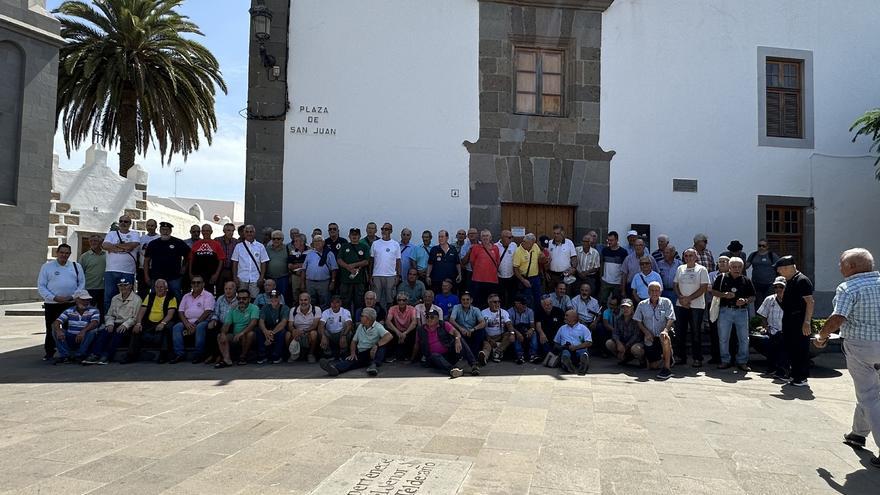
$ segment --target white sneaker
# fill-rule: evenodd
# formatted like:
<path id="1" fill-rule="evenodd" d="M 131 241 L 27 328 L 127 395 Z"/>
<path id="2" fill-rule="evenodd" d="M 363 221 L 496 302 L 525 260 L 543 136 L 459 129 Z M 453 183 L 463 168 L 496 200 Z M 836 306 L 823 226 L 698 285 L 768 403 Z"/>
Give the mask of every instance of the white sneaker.
<path id="1" fill-rule="evenodd" d="M 788 384 L 792 386 L 801 387 L 805 387 L 809 386 L 808 381 L 807 379 L 804 379 L 800 381 L 791 380 Z"/>
<path id="2" fill-rule="evenodd" d="M 459 368 L 452 368 L 454 369 L 450 370 L 450 374 L 451 378 L 457 378 L 462 376 L 463 372 L 463 370 Z"/>

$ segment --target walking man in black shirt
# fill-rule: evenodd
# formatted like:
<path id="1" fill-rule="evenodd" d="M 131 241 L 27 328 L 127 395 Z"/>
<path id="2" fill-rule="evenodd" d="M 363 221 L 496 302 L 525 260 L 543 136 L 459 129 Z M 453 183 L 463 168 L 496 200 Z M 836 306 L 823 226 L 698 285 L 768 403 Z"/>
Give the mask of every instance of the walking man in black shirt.
<path id="1" fill-rule="evenodd" d="M 813 289 L 813 284 L 805 275 L 799 272 L 792 256 L 785 256 L 777 260 L 774 266 L 778 273 L 786 279 L 786 285 L 781 305 L 783 312 L 782 326 L 783 340 L 791 366 L 791 372 L 789 385 L 802 387 L 808 386 L 810 338 L 812 332 L 811 323 L 814 308 Z"/>

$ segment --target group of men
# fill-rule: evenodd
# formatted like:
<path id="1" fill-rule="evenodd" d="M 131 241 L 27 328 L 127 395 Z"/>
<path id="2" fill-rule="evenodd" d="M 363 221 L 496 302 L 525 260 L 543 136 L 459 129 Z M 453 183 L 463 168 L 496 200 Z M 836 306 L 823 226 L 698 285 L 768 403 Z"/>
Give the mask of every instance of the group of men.
<path id="1" fill-rule="evenodd" d="M 420 245 L 412 243 L 409 228 L 393 239 L 393 225 L 368 223 L 365 236 L 352 227 L 346 240 L 335 223 L 306 235 L 292 228 L 288 244 L 280 230 L 267 230 L 261 243 L 253 226 L 224 226 L 224 235 L 213 239 L 210 225 L 194 226 L 186 242 L 173 236 L 171 223 L 149 221 L 144 235 L 130 229 L 131 220 L 124 215 L 107 235 L 90 239 L 90 250 L 73 263 L 68 245 L 58 246 L 57 259 L 45 264 L 37 282 L 46 304 L 46 360 L 59 353 L 54 362 L 108 363 L 124 340 L 130 341 L 122 364 L 139 360 L 144 340 L 159 345 L 159 361 L 177 363 L 187 358 L 186 339 L 194 343 L 193 363 L 207 362 L 217 367 L 300 359 L 317 363 L 332 376 L 360 367 L 375 376 L 381 364 L 398 360 L 420 362 L 457 378 L 465 372 L 457 365 L 464 360 L 473 376 L 490 362 L 542 363 L 582 374 L 589 370 L 590 354 L 616 357 L 621 365 L 633 360 L 658 372 L 657 379 L 669 379 L 673 365 L 685 365 L 689 351 L 693 368 L 703 367 L 703 336 L 709 330 L 712 365 L 749 371 L 749 346 L 755 343 L 768 358 L 768 375 L 794 386 L 808 386 L 813 286 L 791 257 L 772 253 L 766 240 L 761 240 L 749 256 L 735 239 L 716 260 L 703 233 L 693 237 L 693 245 L 680 253 L 665 235 L 658 236 L 656 250 L 650 253 L 636 231 L 629 231 L 622 246 L 616 232 L 609 232 L 601 247 L 594 231 L 587 232 L 576 247 L 558 224 L 549 238 L 527 234 L 516 242 L 506 229 L 495 243 L 489 230 L 459 229 L 453 241 L 446 230 L 422 232 Z M 860 405 L 848 443 L 864 443 L 865 431 L 877 431 L 879 385 L 866 370 L 878 353 L 877 306 L 868 309 L 853 295 L 865 286 L 877 291 L 872 255 L 864 250 L 850 250 L 841 259 L 841 271 L 847 279 L 838 291 L 835 312 L 821 335 L 839 329 L 855 342 L 849 344 L 865 363 L 856 386 Z M 762 318 L 761 334 L 750 342 L 750 318 L 754 313 Z"/>

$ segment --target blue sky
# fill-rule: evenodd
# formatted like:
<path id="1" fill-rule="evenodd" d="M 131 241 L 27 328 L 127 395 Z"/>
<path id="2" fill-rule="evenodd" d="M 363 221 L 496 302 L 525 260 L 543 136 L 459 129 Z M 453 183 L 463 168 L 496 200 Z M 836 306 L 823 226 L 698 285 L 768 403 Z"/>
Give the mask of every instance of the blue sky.
<path id="1" fill-rule="evenodd" d="M 243 201 L 244 196 L 246 121 L 238 112 L 247 106 L 247 65 L 250 1 L 244 0 L 186 0 L 180 10 L 199 26 L 205 36 L 198 40 L 209 48 L 218 60 L 228 88 L 227 96 L 218 91 L 216 106 L 218 129 L 211 146 L 206 146 L 204 139 L 200 150 L 190 155 L 185 163 L 179 155 L 163 168 L 157 150 L 148 151 L 146 158 L 139 156 L 135 160 L 149 172 L 148 193 L 154 195 L 171 196 L 174 188 L 174 168 L 179 167 L 183 169 L 178 177 L 177 190 L 179 196 Z M 72 152 L 69 160 L 64 150 L 64 142 L 59 132 L 55 134 L 54 152 L 59 155 L 61 168 L 76 169 L 83 165 L 86 146 Z M 108 159 L 112 168 L 118 168 L 118 159 L 112 151 Z M 59 7 L 63 0 L 47 0 L 49 10 Z"/>

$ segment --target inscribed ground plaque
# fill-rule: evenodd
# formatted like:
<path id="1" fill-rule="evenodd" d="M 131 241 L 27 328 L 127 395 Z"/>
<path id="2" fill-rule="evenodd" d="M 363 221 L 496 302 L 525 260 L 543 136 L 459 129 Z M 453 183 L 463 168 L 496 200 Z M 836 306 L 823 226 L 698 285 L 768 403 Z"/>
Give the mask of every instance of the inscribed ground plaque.
<path id="1" fill-rule="evenodd" d="M 455 494 L 461 485 L 471 465 L 470 462 L 365 452 L 359 452 L 336 470 L 313 491 L 310 495 L 448 495 Z"/>

